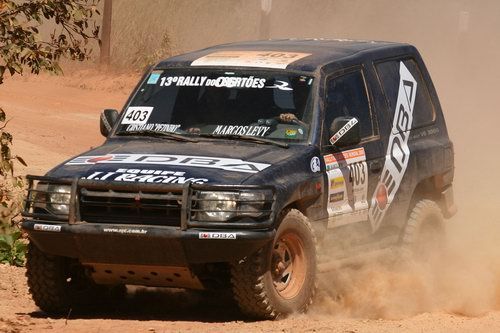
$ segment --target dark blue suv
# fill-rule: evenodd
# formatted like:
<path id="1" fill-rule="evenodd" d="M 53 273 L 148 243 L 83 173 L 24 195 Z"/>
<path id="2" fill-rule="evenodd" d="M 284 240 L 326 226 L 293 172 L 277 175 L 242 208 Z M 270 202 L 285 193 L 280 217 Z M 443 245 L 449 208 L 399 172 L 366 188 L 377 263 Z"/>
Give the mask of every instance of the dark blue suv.
<path id="1" fill-rule="evenodd" d="M 456 212 L 453 197 L 454 154 L 436 92 L 419 52 L 411 45 L 385 42 L 335 40 L 274 40 L 221 45 L 167 59 L 146 72 L 121 112 L 107 109 L 101 115 L 101 132 L 107 139 L 103 145 L 63 162 L 44 176 L 29 176 L 29 187 L 22 226 L 30 238 L 27 266 L 28 285 L 36 303 L 43 311 L 56 313 L 99 301 L 126 284 L 197 289 L 230 289 L 244 314 L 259 318 L 272 318 L 306 310 L 314 298 L 318 273 L 333 268 L 341 260 L 397 246 L 421 255 L 429 238 L 439 243 L 444 231 L 444 220 Z"/>

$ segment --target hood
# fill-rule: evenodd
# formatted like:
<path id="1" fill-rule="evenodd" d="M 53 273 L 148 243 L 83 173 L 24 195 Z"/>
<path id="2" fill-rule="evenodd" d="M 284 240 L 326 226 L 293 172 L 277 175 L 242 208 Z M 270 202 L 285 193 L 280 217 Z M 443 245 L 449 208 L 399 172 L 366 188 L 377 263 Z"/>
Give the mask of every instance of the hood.
<path id="1" fill-rule="evenodd" d="M 258 144 L 248 142 L 223 140 L 201 141 L 196 143 L 186 142 L 174 142 L 158 138 L 122 139 L 110 139 L 101 146 L 81 154 L 64 162 L 49 172 L 48 176 L 60 178 L 72 178 L 77 177 L 98 180 L 155 183 L 182 184 L 188 181 L 200 184 L 241 184 L 266 170 L 266 175 L 271 169 L 288 161 L 299 155 L 303 155 L 304 146 L 291 146 L 287 149 L 275 146 Z"/>

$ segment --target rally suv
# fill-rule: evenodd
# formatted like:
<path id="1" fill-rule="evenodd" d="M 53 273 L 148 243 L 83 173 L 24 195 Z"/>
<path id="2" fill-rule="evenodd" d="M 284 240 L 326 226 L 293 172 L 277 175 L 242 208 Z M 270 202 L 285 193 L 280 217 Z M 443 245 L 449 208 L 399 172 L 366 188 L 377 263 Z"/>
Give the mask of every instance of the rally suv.
<path id="1" fill-rule="evenodd" d="M 101 132 L 106 138 L 104 144 L 60 164 L 44 176 L 28 176 L 29 185 L 22 226 L 30 238 L 27 266 L 28 285 L 36 305 L 50 313 L 58 313 L 97 300 L 119 285 L 139 285 L 199 289 L 231 289 L 243 313 L 259 318 L 272 318 L 306 310 L 314 298 L 318 273 L 339 260 L 385 248 L 417 249 L 423 238 L 439 239 L 443 232 L 444 220 L 455 214 L 452 187 L 454 169 L 453 150 L 436 92 L 419 52 L 409 44 L 337 40 L 278 40 L 221 45 L 167 59 L 148 70 L 121 111 L 106 109 L 101 116 Z"/>

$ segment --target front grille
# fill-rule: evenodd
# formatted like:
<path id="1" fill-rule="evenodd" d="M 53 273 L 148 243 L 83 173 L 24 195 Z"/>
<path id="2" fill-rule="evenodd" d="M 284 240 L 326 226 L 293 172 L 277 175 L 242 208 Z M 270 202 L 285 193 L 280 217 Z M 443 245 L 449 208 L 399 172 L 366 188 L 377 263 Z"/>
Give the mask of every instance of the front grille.
<path id="1" fill-rule="evenodd" d="M 77 179 L 64 179 L 27 175 L 28 189 L 22 216 L 28 220 L 58 222 L 72 224 L 83 222 L 107 224 L 128 224 L 177 227 L 184 231 L 190 228 L 253 228 L 264 229 L 270 227 L 274 220 L 275 190 L 273 186 L 241 185 L 214 185 L 186 183 L 182 185 L 178 184 L 157 184 Z M 228 201 L 237 202 L 227 207 L 202 206 L 199 202 L 227 201 L 223 199 L 209 198 L 200 195 L 201 192 L 224 192 L 239 193 L 238 197 Z M 227 220 L 205 219 L 202 213 L 223 213 L 228 212 L 238 215 Z M 255 190 L 269 194 L 262 198 L 243 200 L 243 194 Z"/>
<path id="2" fill-rule="evenodd" d="M 180 226 L 182 199 L 182 192 L 156 193 L 139 191 L 135 192 L 111 190 L 99 190 L 82 188 L 80 191 L 80 211 L 81 219 L 86 222 L 103 223 L 136 224 L 153 225 Z"/>

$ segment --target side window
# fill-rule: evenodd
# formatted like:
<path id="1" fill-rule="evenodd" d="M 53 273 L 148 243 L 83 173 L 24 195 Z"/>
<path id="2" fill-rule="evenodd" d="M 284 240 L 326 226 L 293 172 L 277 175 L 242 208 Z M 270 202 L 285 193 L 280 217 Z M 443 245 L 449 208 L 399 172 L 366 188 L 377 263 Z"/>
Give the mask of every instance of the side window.
<path id="1" fill-rule="evenodd" d="M 345 116 L 350 116 L 358 118 L 360 125 L 361 137 L 366 138 L 374 135 L 373 129 L 373 125 L 367 92 L 364 79 L 362 73 L 358 70 L 328 80 L 326 90 L 327 88 L 326 104 L 325 125 L 328 130 L 330 125 L 336 117 Z"/>
<path id="2" fill-rule="evenodd" d="M 417 88 L 411 129 L 417 128 L 432 124 L 435 119 L 435 110 L 433 105 L 426 85 L 422 77 L 421 72 L 416 62 L 412 59 L 407 59 L 402 62 L 410 72 L 417 83 Z M 392 60 L 390 61 L 382 62 L 375 64 L 376 70 L 381 82 L 383 91 L 386 96 L 390 108 L 390 112 L 394 112 L 397 102 L 400 80 L 399 67 L 400 69 L 400 60 Z"/>

